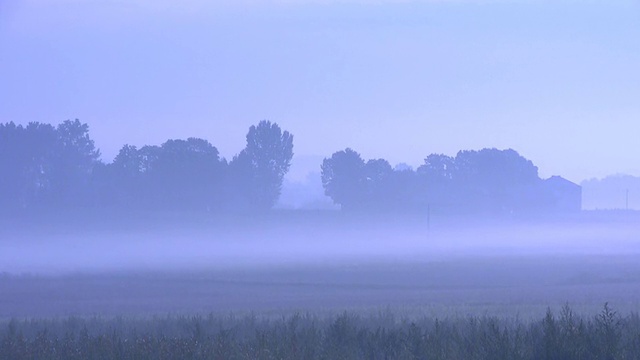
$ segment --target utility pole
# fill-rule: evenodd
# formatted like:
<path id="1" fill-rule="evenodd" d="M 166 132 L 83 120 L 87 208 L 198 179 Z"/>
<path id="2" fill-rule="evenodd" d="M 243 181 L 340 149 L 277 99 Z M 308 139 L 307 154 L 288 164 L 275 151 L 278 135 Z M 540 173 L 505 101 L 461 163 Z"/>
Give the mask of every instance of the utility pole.
<path id="1" fill-rule="evenodd" d="M 428 204 L 427 209 L 427 230 L 428 234 L 430 232 L 430 228 L 431 216 L 430 204 Z"/>
<path id="2" fill-rule="evenodd" d="M 627 187 L 626 192 L 626 209 L 628 212 L 629 208 L 629 190 Z"/>

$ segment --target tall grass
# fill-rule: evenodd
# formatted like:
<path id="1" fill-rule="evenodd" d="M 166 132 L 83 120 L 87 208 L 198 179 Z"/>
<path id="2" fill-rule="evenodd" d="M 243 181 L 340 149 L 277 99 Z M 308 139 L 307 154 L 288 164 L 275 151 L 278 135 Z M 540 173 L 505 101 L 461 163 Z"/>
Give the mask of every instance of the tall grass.
<path id="1" fill-rule="evenodd" d="M 332 316 L 294 315 L 274 320 L 255 316 L 235 317 L 203 316 L 142 319 L 126 319 L 72 318 L 60 320 L 13 320 L 0 326 L 0 359 L 290 359 L 575 359 L 640 359 L 640 317 L 636 313 L 621 317 L 606 304 L 601 312 L 593 317 L 577 316 L 567 305 L 556 314 L 549 310 L 542 319 L 525 321 L 492 317 L 463 317 L 439 319 L 396 319 L 388 313 L 368 317 L 346 312 Z"/>

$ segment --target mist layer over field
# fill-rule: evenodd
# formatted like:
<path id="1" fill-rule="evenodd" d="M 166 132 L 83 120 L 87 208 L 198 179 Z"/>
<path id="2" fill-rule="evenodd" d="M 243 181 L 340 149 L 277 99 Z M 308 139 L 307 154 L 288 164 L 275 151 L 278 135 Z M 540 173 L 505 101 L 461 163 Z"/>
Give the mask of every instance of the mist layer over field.
<path id="1" fill-rule="evenodd" d="M 623 255 L 640 254 L 640 224 L 632 217 L 612 219 L 577 219 L 526 221 L 515 221 L 480 219 L 429 219 L 422 217 L 401 220 L 381 217 L 371 219 L 330 216 L 277 216 L 252 219 L 207 219 L 200 215 L 196 218 L 185 218 L 181 221 L 169 220 L 159 217 L 138 222 L 101 222 L 91 221 L 68 223 L 52 221 L 47 224 L 39 224 L 14 222 L 1 230 L 0 255 L 0 272 L 10 273 L 57 274 L 69 272 L 90 272 L 140 270 L 144 271 L 229 269 L 277 266 L 403 261 L 416 262 L 442 261 L 453 258 L 482 257 L 500 255 Z"/>
<path id="2" fill-rule="evenodd" d="M 576 311 L 597 312 L 606 301 L 620 311 L 636 311 L 640 305 L 640 226 L 633 215 L 605 215 L 520 221 L 512 219 L 413 217 L 357 217 L 331 213 L 295 214 L 282 213 L 263 217 L 214 219 L 201 214 L 192 216 L 156 215 L 143 218 L 116 217 L 98 221 L 92 216 L 67 222 L 59 218 L 38 222 L 16 220 L 4 224 L 1 231 L 0 264 L 0 318 L 80 315 L 145 316 L 172 313 L 188 314 L 243 312 L 278 314 L 300 311 L 327 312 L 347 310 L 372 311 L 388 308 L 400 313 L 440 316 L 444 314 L 492 314 L 527 317 L 542 315 L 548 306 L 558 308 L 568 302 Z"/>

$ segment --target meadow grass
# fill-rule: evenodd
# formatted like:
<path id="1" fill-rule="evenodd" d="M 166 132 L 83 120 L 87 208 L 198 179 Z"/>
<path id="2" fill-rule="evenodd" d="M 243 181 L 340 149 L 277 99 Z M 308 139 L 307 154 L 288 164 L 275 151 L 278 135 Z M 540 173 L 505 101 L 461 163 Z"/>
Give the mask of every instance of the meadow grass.
<path id="1" fill-rule="evenodd" d="M 295 314 L 278 318 L 247 315 L 172 316 L 147 318 L 82 318 L 11 320 L 0 324 L 0 359 L 293 359 L 588 359 L 640 359 L 640 318 L 636 312 L 622 316 L 605 304 L 602 310 L 593 316 L 576 315 L 568 305 L 555 313 L 549 310 L 544 317 L 535 319 L 503 318 L 488 316 L 446 317 L 442 318 L 424 317 L 408 318 L 395 316 L 392 311 L 382 311 L 374 315 L 363 315 L 356 312 L 344 312 L 331 315 Z"/>

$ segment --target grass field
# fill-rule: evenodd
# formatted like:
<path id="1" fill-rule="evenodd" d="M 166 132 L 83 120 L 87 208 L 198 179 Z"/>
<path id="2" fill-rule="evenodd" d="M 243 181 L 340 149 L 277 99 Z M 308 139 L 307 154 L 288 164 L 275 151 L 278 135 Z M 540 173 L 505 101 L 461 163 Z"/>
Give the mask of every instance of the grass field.
<path id="1" fill-rule="evenodd" d="M 595 313 L 607 302 L 624 313 L 640 310 L 640 256 L 546 256 L 502 256 L 463 258 L 420 263 L 394 262 L 376 262 L 316 264 L 307 266 L 297 265 L 191 271 L 82 273 L 61 275 L 5 275 L 0 277 L 0 318 L 19 318 L 72 316 L 151 316 L 159 314 L 242 314 L 253 312 L 264 314 L 285 315 L 295 312 L 323 313 L 345 310 L 367 312 L 390 308 L 400 315 L 485 315 L 531 317 L 542 317 L 547 307 L 556 309 L 568 302 L 577 313 Z"/>
<path id="2" fill-rule="evenodd" d="M 253 358 L 276 359 L 294 358 L 489 359 L 580 359 L 639 358 L 640 260 L 640 227 L 636 221 L 598 221 L 494 223 L 442 224 L 435 222 L 427 229 L 424 223 L 303 218 L 290 221 L 267 219 L 250 225 L 190 219 L 176 224 L 153 220 L 108 226 L 88 223 L 73 227 L 55 222 L 35 227 L 28 223 L 12 223 L 0 229 L 0 359 L 41 358 Z M 566 304 L 571 308 L 571 321 L 567 320 Z"/>
<path id="3" fill-rule="evenodd" d="M 0 359 L 288 359 L 557 359 L 637 359 L 640 353 L 640 318 L 637 313 L 622 316 L 605 304 L 601 311 L 593 316 L 578 316 L 566 305 L 557 314 L 549 311 L 541 318 L 528 320 L 514 319 L 510 320 L 487 316 L 478 317 L 396 318 L 391 310 L 368 316 L 345 312 L 332 316 L 302 315 L 296 314 L 275 319 L 252 316 L 203 316 L 151 318 L 142 320 L 130 319 L 71 318 L 58 320 L 11 321 L 0 328 Z"/>

